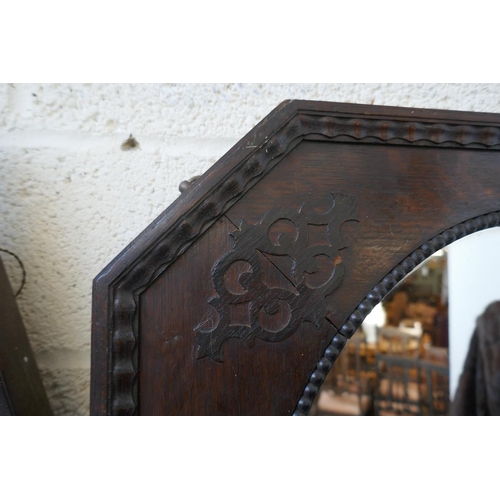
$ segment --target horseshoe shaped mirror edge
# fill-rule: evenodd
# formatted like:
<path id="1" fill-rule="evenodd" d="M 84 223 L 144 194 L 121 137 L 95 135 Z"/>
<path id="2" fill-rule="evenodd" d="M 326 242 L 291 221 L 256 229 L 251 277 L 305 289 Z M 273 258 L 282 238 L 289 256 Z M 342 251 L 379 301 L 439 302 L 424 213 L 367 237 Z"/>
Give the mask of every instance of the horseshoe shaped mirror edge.
<path id="1" fill-rule="evenodd" d="M 93 286 L 91 415 L 174 414 L 306 414 L 327 372 L 364 317 L 406 274 L 435 251 L 464 236 L 499 224 L 500 115 L 493 114 L 305 101 L 286 101 L 275 109 L 202 176 L 185 186 L 184 193 L 95 278 Z M 223 260 L 254 262 L 252 273 L 235 274 L 236 288 L 216 289 L 228 267 L 215 265 Z M 280 240 L 268 237 L 271 226 L 280 219 L 291 222 L 298 234 L 297 240 L 285 231 Z M 328 280 L 318 279 L 319 289 L 307 286 L 313 276 L 323 271 L 320 257 L 333 269 Z"/>

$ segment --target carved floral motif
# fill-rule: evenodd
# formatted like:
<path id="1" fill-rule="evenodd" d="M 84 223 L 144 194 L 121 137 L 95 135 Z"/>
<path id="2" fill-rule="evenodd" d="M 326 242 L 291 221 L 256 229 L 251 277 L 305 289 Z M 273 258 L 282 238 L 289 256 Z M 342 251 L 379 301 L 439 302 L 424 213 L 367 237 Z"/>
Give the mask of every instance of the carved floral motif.
<path id="1" fill-rule="evenodd" d="M 358 220 L 353 196 L 332 193 L 333 205 L 326 213 L 318 214 L 306 203 L 297 211 L 278 208 L 271 210 L 254 226 L 242 221 L 238 231 L 231 233 L 234 238 L 234 247 L 213 265 L 212 275 L 216 296 L 208 301 L 215 310 L 209 321 L 204 320 L 196 328 L 198 344 L 198 358 L 208 357 L 222 362 L 222 345 L 231 338 L 238 338 L 251 346 L 256 338 L 271 342 L 278 342 L 292 335 L 303 321 L 309 321 L 319 328 L 330 308 L 328 297 L 341 283 L 345 268 L 339 253 L 342 248 L 339 232 L 341 225 L 348 220 Z"/>

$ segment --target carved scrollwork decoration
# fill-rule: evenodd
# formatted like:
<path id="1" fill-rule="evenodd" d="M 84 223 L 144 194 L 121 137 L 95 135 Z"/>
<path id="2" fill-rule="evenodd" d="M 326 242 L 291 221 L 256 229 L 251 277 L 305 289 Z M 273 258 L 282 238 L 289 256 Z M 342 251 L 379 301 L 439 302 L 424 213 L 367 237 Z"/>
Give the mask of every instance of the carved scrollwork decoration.
<path id="1" fill-rule="evenodd" d="M 229 339 L 238 338 L 251 347 L 256 338 L 271 342 L 278 342 L 292 335 L 303 321 L 312 322 L 318 329 L 331 309 L 329 297 L 340 284 L 344 274 L 344 267 L 339 251 L 343 248 L 340 236 L 340 225 L 349 220 L 358 220 L 354 196 L 331 193 L 333 201 L 331 208 L 325 213 L 316 213 L 307 202 L 298 211 L 276 208 L 267 213 L 258 224 L 251 225 L 242 220 L 239 230 L 231 234 L 234 239 L 234 247 L 216 262 L 212 269 L 212 277 L 216 295 L 208 301 L 215 310 L 210 322 L 203 321 L 196 327 L 199 358 L 209 357 L 217 361 L 222 361 L 222 346 Z"/>

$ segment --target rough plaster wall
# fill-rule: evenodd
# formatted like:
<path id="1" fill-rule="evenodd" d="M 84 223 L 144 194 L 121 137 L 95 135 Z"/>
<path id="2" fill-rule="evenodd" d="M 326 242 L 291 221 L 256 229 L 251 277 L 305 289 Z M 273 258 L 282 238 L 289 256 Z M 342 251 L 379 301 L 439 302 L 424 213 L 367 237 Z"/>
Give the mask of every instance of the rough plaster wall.
<path id="1" fill-rule="evenodd" d="M 304 99 L 492 112 L 500 112 L 500 85 L 496 84 L 126 84 L 0 84 L 0 246 L 16 253 L 23 261 L 27 274 L 27 282 L 18 302 L 55 414 L 88 414 L 89 396 L 91 285 L 94 276 L 178 196 L 178 183 L 206 170 L 261 119 L 285 99 Z M 5 263 L 14 288 L 19 285 L 21 275 L 14 259 L 4 256 Z M 132 132 L 141 148 L 123 152 L 120 147 Z"/>

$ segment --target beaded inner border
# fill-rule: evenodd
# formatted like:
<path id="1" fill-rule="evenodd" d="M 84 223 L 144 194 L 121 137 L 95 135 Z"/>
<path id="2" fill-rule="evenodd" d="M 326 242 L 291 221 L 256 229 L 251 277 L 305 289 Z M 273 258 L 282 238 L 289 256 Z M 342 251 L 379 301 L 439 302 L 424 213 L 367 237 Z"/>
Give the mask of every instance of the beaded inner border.
<path id="1" fill-rule="evenodd" d="M 345 345 L 375 306 L 382 301 L 384 297 L 416 267 L 437 251 L 462 238 L 478 231 L 499 226 L 500 222 L 500 210 L 473 218 L 458 224 L 427 241 L 392 269 L 366 296 L 359 304 L 326 348 L 320 360 L 317 364 L 297 404 L 293 416 L 302 416 L 307 415 L 317 394 L 328 373 Z"/>

